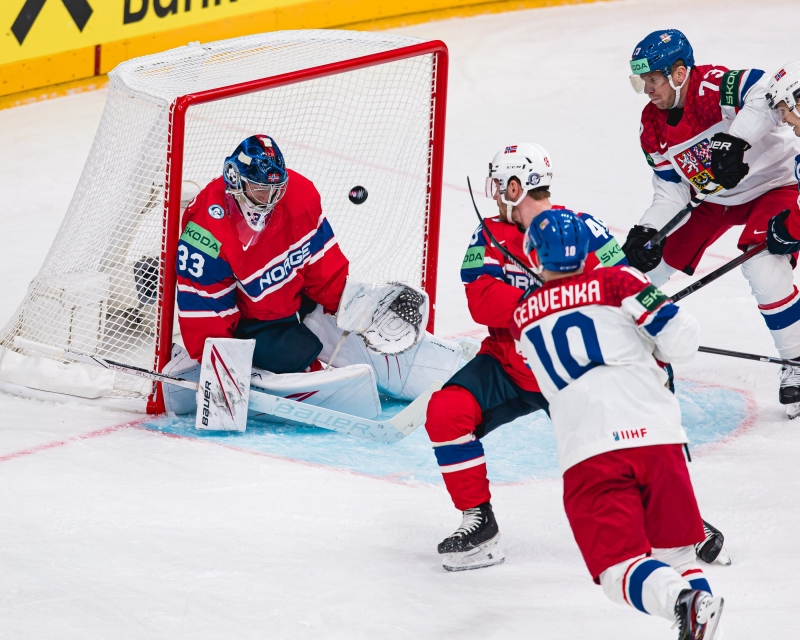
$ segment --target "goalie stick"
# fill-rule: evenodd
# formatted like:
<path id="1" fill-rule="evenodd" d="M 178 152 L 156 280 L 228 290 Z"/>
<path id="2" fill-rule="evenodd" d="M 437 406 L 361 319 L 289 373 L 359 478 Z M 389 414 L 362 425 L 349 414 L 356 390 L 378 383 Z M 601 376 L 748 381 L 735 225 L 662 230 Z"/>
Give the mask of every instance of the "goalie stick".
<path id="1" fill-rule="evenodd" d="M 720 191 L 722 187 L 712 182 L 693 197 L 692 197 L 687 205 L 682 209 L 659 230 L 643 247 L 648 250 L 654 246 L 659 244 L 671 234 L 681 223 L 690 214 L 709 196 Z"/>
<path id="2" fill-rule="evenodd" d="M 543 286 L 543 280 L 533 271 L 529 267 L 525 265 L 505 248 L 502 244 L 497 241 L 489 229 L 484 219 L 481 215 L 475 201 L 469 177 L 467 177 L 468 187 L 473 206 L 482 228 L 491 242 L 503 255 L 506 259 L 519 267 L 533 280 L 536 285 Z"/>
<path id="3" fill-rule="evenodd" d="M 311 426 L 385 443 L 397 442 L 410 434 L 425 421 L 427 406 L 432 394 L 443 386 L 440 381 L 435 381 L 418 397 L 397 415 L 387 420 L 371 420 L 273 395 L 254 388 L 250 392 L 249 409 L 256 412 L 294 421 Z M 198 383 L 164 374 L 67 349 L 57 348 L 18 337 L 14 339 L 14 347 L 37 352 L 59 359 L 76 361 L 160 382 L 197 390 Z"/>

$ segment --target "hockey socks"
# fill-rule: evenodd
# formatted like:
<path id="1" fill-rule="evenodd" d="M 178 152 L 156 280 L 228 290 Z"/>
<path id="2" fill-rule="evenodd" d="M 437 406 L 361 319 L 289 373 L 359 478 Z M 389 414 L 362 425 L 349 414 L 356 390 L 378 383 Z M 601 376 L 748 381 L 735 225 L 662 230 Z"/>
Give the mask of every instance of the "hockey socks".
<path id="1" fill-rule="evenodd" d="M 695 561 L 693 547 L 682 547 L 677 549 L 653 550 L 654 557 L 639 556 L 610 567 L 600 575 L 601 584 L 607 596 L 615 602 L 631 606 L 642 612 L 661 617 L 676 622 L 675 606 L 682 592 L 687 590 L 709 592 L 710 588 L 702 570 Z"/>

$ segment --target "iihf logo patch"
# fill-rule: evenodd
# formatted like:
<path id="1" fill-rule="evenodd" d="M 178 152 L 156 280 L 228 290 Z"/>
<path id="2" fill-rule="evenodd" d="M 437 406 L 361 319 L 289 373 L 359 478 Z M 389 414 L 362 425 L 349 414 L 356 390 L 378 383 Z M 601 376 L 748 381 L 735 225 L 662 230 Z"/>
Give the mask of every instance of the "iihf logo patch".
<path id="1" fill-rule="evenodd" d="M 540 174 L 536 173 L 531 173 L 528 177 L 527 183 L 531 186 L 535 186 L 539 184 L 541 180 L 541 178 Z"/>
<path id="2" fill-rule="evenodd" d="M 222 219 L 225 214 L 224 209 L 220 205 L 214 204 L 216 205 L 211 205 L 208 209 L 208 213 L 212 218 L 217 219 Z"/>

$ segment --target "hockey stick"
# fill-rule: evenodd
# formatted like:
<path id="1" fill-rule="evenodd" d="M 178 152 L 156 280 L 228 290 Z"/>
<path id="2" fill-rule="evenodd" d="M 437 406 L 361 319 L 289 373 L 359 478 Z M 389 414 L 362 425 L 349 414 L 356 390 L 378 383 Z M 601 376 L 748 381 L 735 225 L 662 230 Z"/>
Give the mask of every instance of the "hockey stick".
<path id="1" fill-rule="evenodd" d="M 766 250 L 766 240 L 752 247 L 748 250 L 716 270 L 669 297 L 673 303 L 678 301 L 699 290 L 748 260 Z"/>
<path id="2" fill-rule="evenodd" d="M 543 282 L 539 275 L 538 275 L 525 265 L 505 248 L 502 244 L 497 241 L 489 229 L 484 219 L 481 215 L 474 199 L 469 177 L 467 177 L 468 187 L 473 206 L 482 228 L 491 242 L 504 256 L 507 260 L 513 263 L 523 270 L 537 285 L 542 286 Z"/>
<path id="3" fill-rule="evenodd" d="M 700 346 L 697 351 L 701 352 L 731 357 L 758 361 L 767 363 L 771 363 L 792 366 L 800 366 L 800 360 L 785 359 L 741 352 L 707 347 Z"/>
<path id="4" fill-rule="evenodd" d="M 250 410 L 316 427 L 384 443 L 397 442 L 411 433 L 425 421 L 427 406 L 432 394 L 443 386 L 440 381 L 435 381 L 424 392 L 397 415 L 387 420 L 371 420 L 273 395 L 254 388 L 250 392 Z M 168 375 L 74 351 L 50 346 L 24 339 L 18 336 L 14 340 L 14 347 L 37 352 L 59 359 L 71 360 L 190 389 L 197 390 L 198 383 Z"/>
<path id="5" fill-rule="evenodd" d="M 709 196 L 717 192 L 723 188 L 712 182 L 690 199 L 688 204 L 682 209 L 659 230 L 643 247 L 648 250 L 654 246 L 659 244 L 679 226 L 683 220 Z"/>

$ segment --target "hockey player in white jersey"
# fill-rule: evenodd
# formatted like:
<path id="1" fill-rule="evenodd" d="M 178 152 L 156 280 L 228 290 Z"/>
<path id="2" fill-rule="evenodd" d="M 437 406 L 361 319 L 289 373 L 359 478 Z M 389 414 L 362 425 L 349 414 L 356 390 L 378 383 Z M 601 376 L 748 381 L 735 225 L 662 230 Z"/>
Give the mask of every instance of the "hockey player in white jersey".
<path id="1" fill-rule="evenodd" d="M 697 350 L 699 329 L 693 317 L 670 302 L 640 271 L 624 265 L 583 272 L 590 231 L 572 211 L 541 212 L 533 221 L 526 234 L 525 249 L 541 271 L 544 286 L 528 295 L 516 309 L 510 329 L 548 402 L 556 436 L 559 466 L 563 476 L 565 509 L 576 540 L 592 577 L 612 600 L 677 623 L 680 628 L 679 640 L 712 640 L 718 627 L 724 601 L 713 594 L 695 558 L 693 545 L 704 538 L 703 526 L 681 447 L 688 442 L 676 397 L 665 388 L 666 374 L 656 362 L 688 362 Z"/>
<path id="2" fill-rule="evenodd" d="M 737 245 L 743 251 L 762 242 L 775 222 L 800 228 L 797 185 L 793 176 L 798 141 L 764 97 L 771 77 L 758 69 L 731 70 L 723 66 L 696 64 L 693 50 L 686 36 L 673 28 L 651 33 L 634 47 L 631 63 L 633 88 L 650 98 L 641 116 L 640 141 L 644 155 L 653 171 L 653 202 L 630 232 L 623 247 L 631 265 L 647 273 L 657 287 L 665 283 L 678 270 L 692 276 L 705 250 L 733 226 L 743 226 Z M 788 246 L 769 243 L 768 250 L 742 264 L 742 272 L 750 284 L 755 299 L 781 358 L 800 358 L 800 294 L 793 280 L 794 260 Z M 707 197 L 663 243 L 647 248 L 648 241 L 689 202 L 694 193 L 714 184 L 724 188 Z M 800 415 L 800 367 L 786 367 L 782 369 L 778 396 L 790 418 Z"/>

